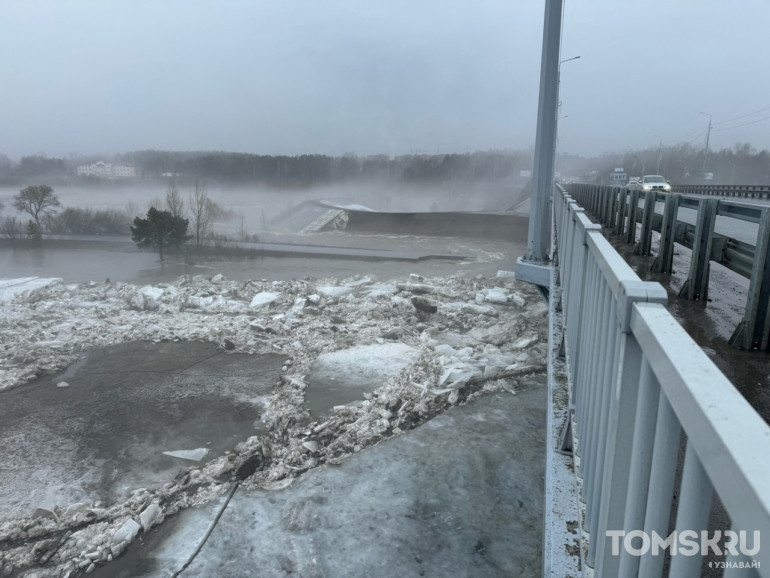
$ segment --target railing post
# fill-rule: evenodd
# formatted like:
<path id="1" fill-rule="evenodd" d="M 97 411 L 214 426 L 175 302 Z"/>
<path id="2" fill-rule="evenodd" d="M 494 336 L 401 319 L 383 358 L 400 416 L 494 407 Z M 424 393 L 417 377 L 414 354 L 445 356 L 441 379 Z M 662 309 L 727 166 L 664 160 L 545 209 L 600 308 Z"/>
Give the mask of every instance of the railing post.
<path id="1" fill-rule="evenodd" d="M 745 313 L 744 317 L 729 340 L 730 344 L 749 350 L 756 349 L 767 350 L 770 339 L 770 208 L 764 208 L 762 212 L 760 219 Z"/>
<path id="2" fill-rule="evenodd" d="M 645 256 L 650 254 L 650 250 L 652 234 L 653 215 L 655 211 L 656 193 L 653 191 L 645 191 L 645 197 L 644 210 L 642 218 L 642 224 L 640 238 L 639 242 L 634 250 L 634 254 Z"/>
<path id="3" fill-rule="evenodd" d="M 674 236 L 677 213 L 679 202 L 681 195 L 677 194 L 668 194 L 665 198 L 665 202 L 658 255 L 654 260 L 651 267 L 651 272 L 671 272 L 674 249 Z"/>
<path id="4" fill-rule="evenodd" d="M 695 231 L 689 275 L 678 296 L 688 299 L 697 299 L 706 300 L 708 293 L 708 286 L 711 250 L 713 239 L 713 234 L 719 199 L 701 199 L 699 206 Z"/>

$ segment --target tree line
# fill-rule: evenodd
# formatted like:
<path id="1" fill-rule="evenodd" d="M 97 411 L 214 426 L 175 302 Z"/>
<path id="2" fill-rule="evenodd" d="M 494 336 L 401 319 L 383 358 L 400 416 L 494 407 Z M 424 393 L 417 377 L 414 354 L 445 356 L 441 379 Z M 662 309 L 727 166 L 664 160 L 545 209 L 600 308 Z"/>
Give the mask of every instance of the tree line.
<path id="1" fill-rule="evenodd" d="M 517 179 L 522 171 L 531 170 L 533 151 L 491 151 L 457 154 L 436 154 L 418 153 L 393 157 L 382 155 L 360 157 L 351 153 L 340 156 L 309 154 L 291 156 L 220 152 L 185 152 L 146 150 L 115 155 L 109 162 L 134 165 L 139 178 L 174 179 L 181 183 L 191 184 L 198 180 L 222 184 L 259 184 L 282 188 L 321 186 L 336 183 L 374 180 L 395 183 L 441 184 L 450 181 L 476 182 L 481 181 L 500 183 Z M 14 184 L 34 179 L 61 182 L 77 179 L 81 182 L 98 181 L 93 177 L 77 177 L 77 166 L 105 159 L 94 158 L 60 159 L 37 156 L 24 156 L 17 165 L 0 154 L 0 184 Z"/>
<path id="2" fill-rule="evenodd" d="M 55 183 L 76 181 L 86 185 L 92 181 L 104 184 L 93 177 L 76 177 L 78 165 L 103 160 L 134 165 L 140 178 L 166 181 L 170 178 L 189 186 L 198 181 L 230 185 L 257 184 L 286 189 L 328 185 L 338 183 L 375 181 L 397 185 L 442 185 L 450 182 L 469 183 L 485 182 L 518 186 L 525 182 L 533 168 L 533 150 L 484 151 L 458 154 L 430 154 L 423 152 L 393 157 L 386 155 L 358 156 L 351 153 L 340 156 L 310 154 L 290 156 L 208 151 L 187 152 L 147 150 L 119 154 L 110 159 L 97 158 L 63 159 L 27 155 L 16 164 L 0 153 L 0 185 L 15 185 L 35 180 Z M 708 180 L 716 184 L 770 184 L 770 150 L 756 151 L 748 142 L 717 150 L 709 150 L 687 143 L 591 156 L 560 153 L 557 158 L 557 171 L 561 176 L 582 179 L 599 178 L 622 166 L 630 176 L 659 173 L 677 184 L 697 183 Z"/>
<path id="3" fill-rule="evenodd" d="M 29 185 L 13 197 L 12 207 L 18 212 L 29 216 L 26 223 L 15 216 L 9 216 L 0 222 L 0 236 L 13 240 L 25 238 L 40 241 L 44 232 L 52 234 L 99 234 L 118 235 L 130 232 L 137 246 L 158 251 L 161 259 L 168 250 L 178 249 L 188 241 L 193 240 L 197 248 L 214 239 L 212 228 L 215 219 L 233 217 L 224 208 L 209 198 L 206 186 L 198 181 L 186 199 L 173 182 L 168 185 L 164 201 L 157 200 L 150 205 L 145 218 L 137 216 L 132 219 L 126 211 L 66 208 L 60 212 L 61 203 L 50 185 Z M 4 208 L 0 202 L 0 212 Z"/>
<path id="4" fill-rule="evenodd" d="M 661 174 L 674 184 L 770 185 L 770 150 L 757 151 L 747 143 L 736 143 L 733 147 L 711 150 L 687 144 L 654 147 L 638 150 L 630 150 L 620 153 L 607 153 L 590 159 L 575 155 L 560 154 L 557 158 L 557 170 L 562 178 L 571 177 L 586 181 L 605 182 L 613 169 L 622 167 L 629 176 L 641 176 L 647 174 Z"/>

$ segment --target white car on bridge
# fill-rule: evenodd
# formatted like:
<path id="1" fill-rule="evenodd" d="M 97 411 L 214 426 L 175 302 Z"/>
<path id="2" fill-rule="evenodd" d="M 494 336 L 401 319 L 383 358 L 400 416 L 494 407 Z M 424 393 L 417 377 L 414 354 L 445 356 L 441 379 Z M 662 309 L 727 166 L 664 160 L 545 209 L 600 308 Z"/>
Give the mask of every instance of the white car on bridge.
<path id="1" fill-rule="evenodd" d="M 648 191 L 655 190 L 653 191 L 671 192 L 671 185 L 662 175 L 644 175 L 640 182 L 640 189 L 644 191 Z"/>

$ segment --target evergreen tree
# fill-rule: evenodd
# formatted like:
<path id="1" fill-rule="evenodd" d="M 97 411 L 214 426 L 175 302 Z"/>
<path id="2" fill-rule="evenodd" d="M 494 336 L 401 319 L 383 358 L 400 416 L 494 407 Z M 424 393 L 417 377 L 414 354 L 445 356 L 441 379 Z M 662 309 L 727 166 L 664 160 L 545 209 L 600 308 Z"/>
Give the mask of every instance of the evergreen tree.
<path id="1" fill-rule="evenodd" d="M 180 217 L 175 217 L 170 211 L 159 211 L 153 207 L 148 210 L 146 220 L 139 217 L 134 218 L 134 224 L 131 228 L 132 238 L 139 248 L 150 248 L 159 252 L 160 259 L 163 260 L 164 249 L 177 248 L 192 237 L 187 234 L 188 220 Z"/>

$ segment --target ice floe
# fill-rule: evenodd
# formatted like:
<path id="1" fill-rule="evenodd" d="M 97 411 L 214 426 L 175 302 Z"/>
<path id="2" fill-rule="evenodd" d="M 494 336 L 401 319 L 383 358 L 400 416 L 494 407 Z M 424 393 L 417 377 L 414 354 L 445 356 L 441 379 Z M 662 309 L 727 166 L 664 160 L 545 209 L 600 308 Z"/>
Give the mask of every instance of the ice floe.
<path id="1" fill-rule="evenodd" d="M 0 280 L 0 332 L 4 354 L 0 374 L 0 390 L 22 386 L 39 375 L 60 372 L 92 348 L 132 341 L 201 341 L 217 343 L 228 353 L 277 353 L 287 357 L 280 378 L 260 417 L 266 432 L 242 441 L 229 454 L 190 466 L 162 487 L 136 489 L 122 503 L 65 505 L 44 515 L 0 522 L 0 549 L 4 556 L 2 572 L 30 571 L 44 577 L 86 572 L 118 555 L 140 534 L 181 509 L 206 502 L 226 492 L 236 480 L 248 487 L 280 489 L 304 472 L 321 464 L 333 464 L 382 440 L 418 426 L 453 405 L 463 403 L 489 391 L 514 391 L 523 375 L 545 372 L 546 310 L 535 290 L 504 273 L 495 278 L 444 277 L 428 279 L 418 276 L 381 282 L 370 275 L 341 280 L 231 281 L 221 276 L 184 276 L 174 282 L 142 287 L 124 283 L 65 285 L 56 279 Z M 365 385 L 354 404 L 331 403 L 325 416 L 310 415 L 305 403 L 313 370 L 339 382 L 353 380 Z M 185 459 L 205 459 L 194 450 L 168 451 L 169 455 Z M 428 300 L 436 312 L 416 309 L 413 297 Z"/>
<path id="2" fill-rule="evenodd" d="M 179 450 L 167 451 L 161 452 L 165 455 L 185 460 L 196 461 L 200 461 L 207 455 L 209 450 L 206 448 L 197 448 L 192 450 Z"/>

